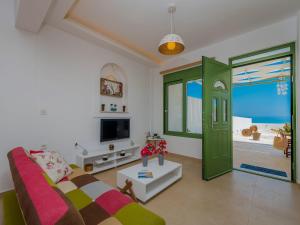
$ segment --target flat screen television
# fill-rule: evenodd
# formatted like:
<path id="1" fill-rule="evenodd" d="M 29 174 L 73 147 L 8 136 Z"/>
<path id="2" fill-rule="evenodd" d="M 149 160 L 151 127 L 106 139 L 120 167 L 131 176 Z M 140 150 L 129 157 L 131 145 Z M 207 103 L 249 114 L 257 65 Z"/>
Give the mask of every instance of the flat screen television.
<path id="1" fill-rule="evenodd" d="M 130 137 L 130 120 L 128 119 L 101 119 L 100 126 L 100 142 L 102 142 L 116 140 L 128 138 Z"/>

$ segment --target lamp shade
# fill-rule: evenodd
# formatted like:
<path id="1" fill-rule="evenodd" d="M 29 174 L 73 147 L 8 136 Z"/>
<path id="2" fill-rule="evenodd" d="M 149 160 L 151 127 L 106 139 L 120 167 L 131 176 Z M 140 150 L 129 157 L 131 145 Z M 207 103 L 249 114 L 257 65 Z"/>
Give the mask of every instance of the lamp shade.
<path id="1" fill-rule="evenodd" d="M 173 55 L 181 53 L 184 49 L 184 44 L 182 39 L 179 35 L 171 33 L 163 37 L 163 38 L 160 42 L 159 47 L 159 51 L 161 54 L 168 55 Z"/>

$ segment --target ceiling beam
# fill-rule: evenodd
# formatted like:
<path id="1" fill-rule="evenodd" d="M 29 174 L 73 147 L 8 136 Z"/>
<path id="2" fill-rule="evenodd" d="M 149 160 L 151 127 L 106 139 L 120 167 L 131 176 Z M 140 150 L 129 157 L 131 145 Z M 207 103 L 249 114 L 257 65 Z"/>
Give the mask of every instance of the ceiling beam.
<path id="1" fill-rule="evenodd" d="M 45 23 L 49 24 L 66 32 L 102 47 L 109 49 L 115 52 L 152 67 L 158 66 L 160 62 L 157 62 L 123 45 L 105 36 L 98 32 L 96 32 L 83 24 L 77 22 L 70 18 L 69 17 L 69 13 L 71 9 L 76 5 L 77 0 L 55 0 L 51 6 L 45 20 Z"/>
<path id="2" fill-rule="evenodd" d="M 36 33 L 39 31 L 43 23 L 51 4 L 53 0 L 15 0 L 15 25 L 17 28 Z"/>
<path id="3" fill-rule="evenodd" d="M 176 67 L 162 71 L 160 73 L 161 75 L 165 75 L 176 72 L 180 71 L 194 67 L 202 65 L 202 60 L 201 60 L 187 64 Z"/>

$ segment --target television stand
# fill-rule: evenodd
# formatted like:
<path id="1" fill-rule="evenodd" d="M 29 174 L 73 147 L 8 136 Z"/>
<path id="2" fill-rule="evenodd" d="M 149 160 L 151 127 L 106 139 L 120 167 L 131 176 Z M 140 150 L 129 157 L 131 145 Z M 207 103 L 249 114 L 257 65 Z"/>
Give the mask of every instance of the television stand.
<path id="1" fill-rule="evenodd" d="M 83 169 L 86 164 L 93 164 L 93 170 L 86 173 L 92 174 L 97 173 L 102 171 L 120 166 L 137 160 L 140 159 L 140 146 L 138 145 L 134 145 L 132 146 L 120 147 L 113 150 L 102 150 L 90 152 L 89 151 L 88 155 L 83 155 L 79 152 L 76 156 L 76 161 L 77 165 Z M 121 155 L 121 153 L 125 153 L 125 155 Z"/>

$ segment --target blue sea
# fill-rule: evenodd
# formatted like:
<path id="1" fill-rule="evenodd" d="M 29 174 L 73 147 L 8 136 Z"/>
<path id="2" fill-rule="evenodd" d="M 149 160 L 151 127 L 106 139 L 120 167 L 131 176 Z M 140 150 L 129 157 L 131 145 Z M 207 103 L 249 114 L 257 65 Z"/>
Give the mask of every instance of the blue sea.
<path id="1" fill-rule="evenodd" d="M 252 118 L 253 123 L 267 123 L 276 124 L 291 123 L 291 118 L 283 117 L 256 117 Z"/>
<path id="2" fill-rule="evenodd" d="M 289 82 L 288 85 L 288 89 L 286 95 L 277 95 L 277 83 L 275 82 L 269 84 L 245 86 L 233 86 L 233 115 L 243 117 L 252 118 L 253 122 L 254 123 L 276 124 L 291 123 L 291 87 Z"/>
<path id="3" fill-rule="evenodd" d="M 289 123 L 290 125 L 291 121 L 291 117 L 266 117 L 268 116 L 264 117 L 255 116 L 257 117 L 250 116 L 240 115 L 233 115 L 236 116 L 240 116 L 250 118 L 252 118 L 252 122 L 255 123 L 272 124 L 282 124 Z"/>

